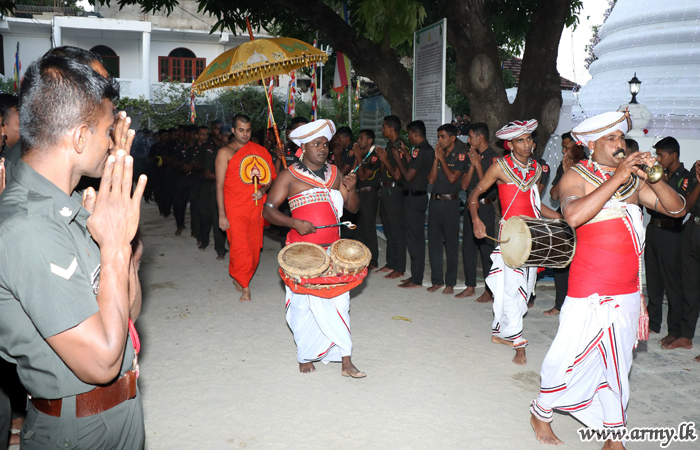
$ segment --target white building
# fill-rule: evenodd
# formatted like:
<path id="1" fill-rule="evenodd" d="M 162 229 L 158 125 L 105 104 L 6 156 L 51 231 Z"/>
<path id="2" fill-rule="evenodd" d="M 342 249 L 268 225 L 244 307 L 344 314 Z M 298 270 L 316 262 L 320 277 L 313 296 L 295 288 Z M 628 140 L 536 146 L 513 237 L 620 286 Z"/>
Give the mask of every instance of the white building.
<path id="1" fill-rule="evenodd" d="M 15 17 L 1 17 L 0 73 L 12 78 L 17 42 L 20 46 L 21 76 L 31 63 L 51 48 L 66 45 L 74 46 L 90 50 L 101 55 L 109 72 L 120 81 L 122 97 L 152 99 L 165 80 L 178 80 L 186 85 L 191 84 L 210 62 L 220 54 L 249 40 L 248 33 L 237 30 L 237 35 L 227 32 L 209 33 L 215 20 L 197 12 L 198 4 L 192 0 L 184 1 L 171 14 L 159 13 L 151 15 L 142 14 L 139 6 L 129 6 L 120 11 L 117 6 L 107 7 L 96 5 L 95 12 L 81 18 L 70 8 L 32 7 L 18 5 L 15 10 Z M 280 76 L 279 85 L 286 87 L 289 79 Z M 256 38 L 270 37 L 265 33 L 255 33 Z"/>
<path id="2" fill-rule="evenodd" d="M 672 136 L 679 140 L 681 147 L 681 159 L 688 169 L 700 156 L 700 56 L 700 0 L 661 2 L 654 0 L 618 0 L 609 17 L 599 32 L 600 40 L 594 50 L 598 59 L 589 68 L 592 78 L 579 92 L 580 107 L 574 104 L 574 124 L 578 123 L 586 117 L 608 111 L 616 110 L 630 101 L 628 81 L 636 74 L 642 82 L 637 101 L 649 108 L 652 117 L 646 125 L 638 121 L 631 136 L 639 142 L 641 151 L 650 151 L 653 143 L 666 136 Z"/>

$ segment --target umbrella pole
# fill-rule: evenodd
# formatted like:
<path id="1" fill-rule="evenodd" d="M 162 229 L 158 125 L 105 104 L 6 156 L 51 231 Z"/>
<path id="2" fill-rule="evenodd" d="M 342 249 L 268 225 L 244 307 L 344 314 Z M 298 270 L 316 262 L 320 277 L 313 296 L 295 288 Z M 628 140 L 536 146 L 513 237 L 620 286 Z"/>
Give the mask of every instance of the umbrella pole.
<path id="1" fill-rule="evenodd" d="M 268 105 L 268 109 L 274 131 L 275 136 L 278 147 L 282 147 L 281 141 L 278 128 L 276 123 L 274 117 L 272 106 L 269 98 L 268 91 L 263 74 L 261 73 L 261 78 L 264 90 L 265 95 Z M 285 158 L 282 158 L 282 162 L 285 169 L 288 167 Z"/>

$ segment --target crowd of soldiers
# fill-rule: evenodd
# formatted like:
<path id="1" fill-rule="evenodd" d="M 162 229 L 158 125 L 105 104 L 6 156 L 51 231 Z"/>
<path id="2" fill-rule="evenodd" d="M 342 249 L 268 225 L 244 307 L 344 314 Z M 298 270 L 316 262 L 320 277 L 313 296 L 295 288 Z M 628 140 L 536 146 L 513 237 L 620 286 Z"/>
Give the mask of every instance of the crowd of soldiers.
<path id="1" fill-rule="evenodd" d="M 428 259 L 431 271 L 429 292 L 440 290 L 446 295 L 453 294 L 457 281 L 460 229 L 462 237 L 462 259 L 466 289 L 454 296 L 461 298 L 476 296 L 478 260 L 485 279 L 491 268 L 491 254 L 497 244 L 493 239 L 475 239 L 469 213 L 459 196 L 463 190 L 468 197 L 500 154 L 491 144 L 491 136 L 487 124 L 459 120 L 439 127 L 435 149 L 427 142 L 425 126 L 421 120 L 408 123 L 403 138 L 401 120 L 392 114 L 384 118 L 381 134 L 387 145 L 379 147 L 374 130 L 361 129 L 356 140 L 350 127 L 339 127 L 331 141 L 328 162 L 337 166 L 344 176 L 354 170 L 358 177 L 357 187 L 361 208 L 355 215 L 345 210 L 343 218 L 357 225 L 357 229 L 342 228 L 342 237 L 361 240 L 372 252 L 370 268 L 390 279 L 401 279 L 400 288 L 422 288 L 425 269 L 425 230 L 427 222 Z M 155 199 L 162 217 L 175 216 L 177 236 L 185 229 L 186 206 L 190 202 L 191 232 L 201 250 L 207 249 L 213 232 L 217 260 L 225 258 L 227 241 L 225 233 L 218 227 L 219 213 L 217 208 L 215 162 L 218 149 L 230 142 L 231 125 L 215 119 L 209 127 L 185 125 L 152 133 L 147 130 L 137 132 L 132 151 L 136 176 L 146 172 L 150 177 L 144 201 Z M 680 146 L 672 136 L 655 143 L 656 156 L 666 172 L 663 180 L 687 198 L 691 219 L 684 227 L 684 219 L 674 219 L 650 210 L 645 259 L 651 332 L 660 333 L 664 293 L 668 300 L 668 335 L 660 341 L 664 348 L 691 348 L 698 315 L 700 288 L 696 284 L 700 255 L 695 249 L 695 227 L 699 222 L 697 164 L 689 172 L 680 161 Z M 250 139 L 262 143 L 273 155 L 277 172 L 282 170 L 282 158 L 289 166 L 298 160 L 298 148 L 288 137 L 291 131 L 309 121 L 298 116 L 286 127 L 287 146 L 277 147 L 272 128 Z M 559 201 L 559 181 L 566 170 L 588 157 L 585 147 L 576 143 L 569 132 L 561 136 L 562 158 L 548 192 L 553 201 Z M 485 225 L 489 236 L 497 237 L 500 211 L 495 185 L 480 198 L 479 216 Z M 567 292 L 568 273 L 566 269 L 553 269 L 556 292 L 555 305 L 543 313 L 549 317 L 559 314 Z M 377 212 L 380 217 L 387 246 L 385 263 L 380 269 L 377 230 Z M 549 184 L 550 168 L 542 158 L 536 158 L 544 169 L 537 188 L 542 195 Z M 476 301 L 482 303 L 494 301 L 487 285 Z M 638 151 L 638 142 L 627 138 L 627 154 Z M 410 262 L 410 277 L 403 277 Z M 533 292 L 528 306 L 536 299 Z M 289 230 L 279 229 L 282 236 Z"/>

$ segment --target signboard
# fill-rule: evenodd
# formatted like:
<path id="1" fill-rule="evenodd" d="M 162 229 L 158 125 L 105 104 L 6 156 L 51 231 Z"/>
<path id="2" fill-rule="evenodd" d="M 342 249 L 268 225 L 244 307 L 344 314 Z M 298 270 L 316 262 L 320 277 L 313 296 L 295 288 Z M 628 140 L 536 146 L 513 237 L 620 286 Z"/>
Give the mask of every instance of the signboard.
<path id="1" fill-rule="evenodd" d="M 437 128 L 445 123 L 445 89 L 446 67 L 446 18 L 418 31 L 414 32 L 413 100 L 412 120 L 421 120 L 425 123 L 427 140 L 434 147 L 437 142 Z"/>

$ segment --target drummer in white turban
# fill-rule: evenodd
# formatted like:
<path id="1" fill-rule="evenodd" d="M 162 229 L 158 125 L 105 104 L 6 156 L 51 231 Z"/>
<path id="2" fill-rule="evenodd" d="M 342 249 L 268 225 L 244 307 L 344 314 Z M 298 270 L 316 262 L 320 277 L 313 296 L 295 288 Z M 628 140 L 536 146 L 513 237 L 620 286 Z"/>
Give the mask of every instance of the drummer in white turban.
<path id="1" fill-rule="evenodd" d="M 561 218 L 560 214 L 541 204 L 537 185 L 542 173 L 542 168 L 532 156 L 533 148 L 532 133 L 539 125 L 535 119 L 527 121 L 517 121 L 511 122 L 497 132 L 496 136 L 506 141 L 511 153 L 497 160 L 497 164 L 492 164 L 469 196 L 468 207 L 473 223 L 474 235 L 479 239 L 486 237 L 486 227 L 478 216 L 479 198 L 496 182 L 503 216 L 501 227 L 505 221 L 514 216 Z M 494 251 L 491 256 L 493 263 L 486 282 L 493 293 L 494 301 L 493 305 L 494 317 L 492 328 L 492 342 L 507 345 L 515 349 L 514 364 L 526 365 L 525 348 L 529 342 L 523 337 L 523 317 L 527 310 L 527 303 L 536 281 L 536 268 L 510 268 L 504 263 L 499 246 Z"/>
<path id="2" fill-rule="evenodd" d="M 317 228 L 338 223 L 343 211 L 343 205 L 349 212 L 356 212 L 359 207 L 359 199 L 355 188 L 356 180 L 355 173 L 344 177 L 338 171 L 336 166 L 327 164 L 328 144 L 336 128 L 332 120 L 318 120 L 298 127 L 289 136 L 301 149 L 300 160 L 281 173 L 270 190 L 263 211 L 263 217 L 273 224 L 291 228 L 287 238 L 287 244 L 295 242 L 307 242 L 327 246 L 340 239 L 339 227 Z M 307 373 L 316 371 L 314 362 L 342 362 L 341 375 L 360 379 L 366 375 L 354 366 L 351 359 L 352 347 L 349 310 L 350 299 L 348 291 L 333 298 L 323 298 L 312 295 L 297 293 L 286 287 L 286 319 L 294 335 L 300 372 Z M 283 214 L 277 208 L 285 199 L 289 200 L 292 217 Z"/>
<path id="3" fill-rule="evenodd" d="M 542 365 L 540 394 L 531 404 L 531 424 L 539 441 L 548 444 L 562 443 L 552 432 L 551 423 L 554 409 L 569 412 L 588 427 L 617 432 L 626 426 L 626 410 L 629 397 L 629 374 L 639 331 L 644 332 L 649 324 L 639 320 L 646 312 L 640 297 L 640 258 L 644 245 L 644 231 L 639 204 L 673 217 L 683 217 L 686 201 L 665 183 L 649 184 L 641 165 L 653 165 L 655 161 L 651 154 L 637 152 L 625 157 L 625 133 L 633 126 L 628 112 L 609 112 L 588 119 L 572 130 L 572 136 L 590 148 L 591 160 L 580 162 L 564 174 L 560 182 L 561 206 L 565 219 L 577 232 L 576 252 L 570 266 L 568 293 L 561 311 L 559 329 Z M 622 442 L 609 440 L 604 448 L 624 448 Z"/>

